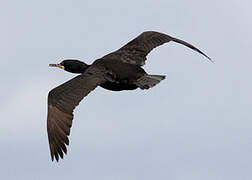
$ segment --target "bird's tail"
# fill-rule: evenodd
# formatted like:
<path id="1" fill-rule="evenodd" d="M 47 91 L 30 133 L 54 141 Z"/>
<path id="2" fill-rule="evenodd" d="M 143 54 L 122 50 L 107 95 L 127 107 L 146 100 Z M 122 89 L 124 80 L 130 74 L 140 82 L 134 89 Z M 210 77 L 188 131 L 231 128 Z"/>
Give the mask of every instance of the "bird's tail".
<path id="1" fill-rule="evenodd" d="M 149 75 L 147 74 L 138 79 L 136 83 L 135 83 L 139 88 L 144 89 L 148 89 L 158 84 L 158 82 L 159 84 L 161 80 L 165 79 L 165 76 L 163 75 Z"/>

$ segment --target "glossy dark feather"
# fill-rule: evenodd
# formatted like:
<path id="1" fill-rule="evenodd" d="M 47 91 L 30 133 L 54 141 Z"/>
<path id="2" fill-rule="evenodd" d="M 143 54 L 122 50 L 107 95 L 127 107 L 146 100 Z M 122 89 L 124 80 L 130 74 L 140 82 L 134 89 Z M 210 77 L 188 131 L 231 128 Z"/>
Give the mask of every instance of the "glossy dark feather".
<path id="1" fill-rule="evenodd" d="M 162 33 L 151 31 L 146 31 L 141 34 L 118 50 L 107 55 L 103 57 L 106 58 L 113 59 L 117 59 L 125 63 L 128 63 L 137 65 L 141 66 L 145 65 L 146 57 L 150 51 L 159 46 L 165 43 L 172 41 L 182 44 L 194 50 L 208 58 L 211 62 L 212 61 L 209 57 L 197 48 L 194 46 L 184 41 L 170 36 Z"/>
<path id="2" fill-rule="evenodd" d="M 70 129 L 72 125 L 73 115 L 73 111 L 74 109 L 84 97 L 88 95 L 90 91 L 94 90 L 96 87 L 104 81 L 103 75 L 101 71 L 95 67 L 93 67 L 83 74 L 78 76 L 59 86 L 50 91 L 48 97 L 48 110 L 47 127 L 49 143 L 51 154 L 52 161 L 55 158 L 58 162 L 59 157 L 63 158 L 63 154 L 67 152 L 66 145 L 69 145 L 69 141 L 68 137 L 70 133 Z"/>

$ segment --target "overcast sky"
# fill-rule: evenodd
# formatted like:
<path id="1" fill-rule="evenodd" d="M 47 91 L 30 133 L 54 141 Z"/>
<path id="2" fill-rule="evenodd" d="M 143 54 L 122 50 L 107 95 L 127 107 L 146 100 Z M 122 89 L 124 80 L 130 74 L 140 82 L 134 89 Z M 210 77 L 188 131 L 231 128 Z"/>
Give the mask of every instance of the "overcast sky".
<path id="1" fill-rule="evenodd" d="M 1 111 L 0 142 L 1 146 L 0 163 L 0 179 L 16 180 L 75 179 L 102 180 L 148 180 L 161 179 L 184 180 L 251 180 L 252 176 L 252 85 L 251 81 L 252 73 L 251 36 L 252 2 L 248 0 L 220 0 L 204 1 L 200 0 L 182 1 L 176 0 L 120 1 L 116 0 L 98 1 L 51 1 L 11 0 L 1 2 L 0 20 L 1 24 L 0 32 L 1 66 L 0 64 L 1 99 L 0 103 Z M 154 88 L 146 91 L 138 90 L 126 92 L 110 92 L 99 87 L 80 103 L 75 112 L 75 117 L 71 131 L 68 155 L 58 163 L 51 162 L 46 129 L 47 105 L 47 94 L 53 88 L 75 76 L 59 69 L 47 67 L 49 63 L 58 63 L 65 58 L 76 58 L 89 63 L 120 47 L 141 33 L 147 30 L 160 31 L 192 43 L 212 58 L 216 63 L 210 63 L 201 55 L 181 45 L 174 43 L 168 43 L 154 50 L 149 54 L 145 69 L 150 74 L 164 74 L 168 77 Z"/>

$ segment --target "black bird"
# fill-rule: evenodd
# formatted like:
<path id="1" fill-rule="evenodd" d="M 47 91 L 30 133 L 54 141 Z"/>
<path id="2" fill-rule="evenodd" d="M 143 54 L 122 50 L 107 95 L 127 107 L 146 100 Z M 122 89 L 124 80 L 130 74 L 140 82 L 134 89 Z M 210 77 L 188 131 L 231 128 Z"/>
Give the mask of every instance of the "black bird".
<path id="1" fill-rule="evenodd" d="M 57 161 L 67 153 L 66 145 L 69 145 L 69 141 L 68 137 L 70 133 L 70 129 L 72 125 L 73 115 L 73 111 L 83 98 L 98 86 L 100 86 L 106 89 L 114 91 L 133 90 L 138 88 L 143 89 L 148 89 L 156 85 L 166 77 L 163 75 L 148 75 L 142 67 L 145 63 L 147 54 L 154 48 L 168 42 L 173 41 L 184 45 L 198 52 L 203 55 L 211 61 L 209 57 L 197 48 L 190 44 L 184 41 L 159 32 L 148 31 L 141 34 L 118 50 L 111 53 L 101 58 L 94 61 L 92 65 L 88 65 L 85 63 L 78 60 L 64 60 L 58 64 L 51 64 L 48 66 L 61 68 L 68 72 L 80 74 L 72 79 L 57 87 L 50 91 L 48 95 L 48 106 L 47 129 L 52 162 L 55 157 Z"/>

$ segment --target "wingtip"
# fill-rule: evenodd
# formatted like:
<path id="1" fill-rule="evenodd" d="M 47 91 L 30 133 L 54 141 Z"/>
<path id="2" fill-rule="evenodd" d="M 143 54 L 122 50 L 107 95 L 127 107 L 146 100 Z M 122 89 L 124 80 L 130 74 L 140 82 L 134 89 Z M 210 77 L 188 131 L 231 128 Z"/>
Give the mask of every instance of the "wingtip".
<path id="1" fill-rule="evenodd" d="M 60 156 L 57 154 L 53 154 L 55 155 L 51 154 L 51 160 L 53 163 L 55 159 L 57 163 L 59 162 L 60 158 L 63 159 L 64 158 L 64 154 L 62 157 L 60 154 Z M 67 154 L 66 152 L 65 154 Z"/>
<path id="2" fill-rule="evenodd" d="M 187 42 L 177 38 L 171 37 L 171 40 L 177 43 L 179 43 L 188 47 L 196 51 L 206 57 L 210 62 L 214 63 L 214 61 L 208 56 L 199 49 L 191 44 Z"/>
<path id="3" fill-rule="evenodd" d="M 57 155 L 56 154 L 55 158 L 58 163 L 59 160 L 59 156 Z"/>
<path id="4" fill-rule="evenodd" d="M 215 63 L 216 62 L 209 57 L 210 56 L 205 55 L 205 56 L 211 63 Z"/>
<path id="5" fill-rule="evenodd" d="M 59 158 L 58 154 L 52 154 L 51 152 L 51 161 L 53 162 L 55 159 L 58 163 L 59 160 Z"/>
<path id="6" fill-rule="evenodd" d="M 53 163 L 54 159 L 54 156 L 51 155 L 51 160 Z"/>

